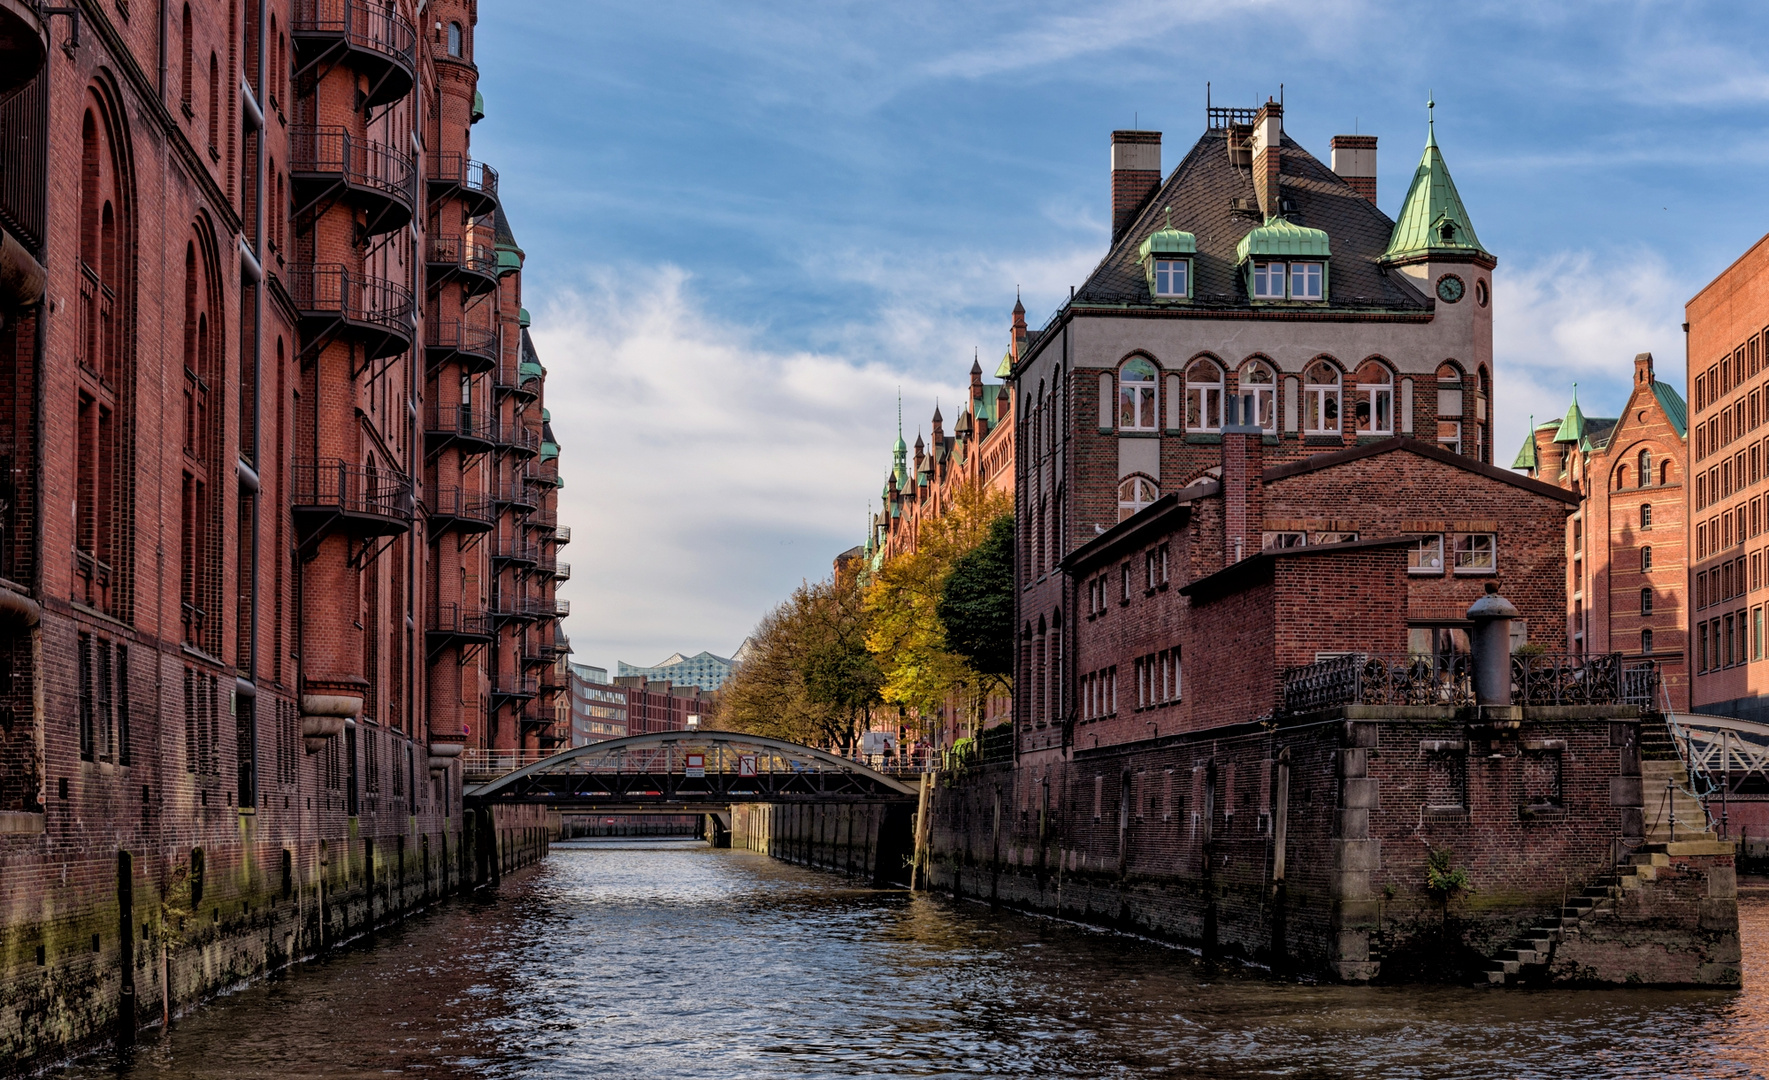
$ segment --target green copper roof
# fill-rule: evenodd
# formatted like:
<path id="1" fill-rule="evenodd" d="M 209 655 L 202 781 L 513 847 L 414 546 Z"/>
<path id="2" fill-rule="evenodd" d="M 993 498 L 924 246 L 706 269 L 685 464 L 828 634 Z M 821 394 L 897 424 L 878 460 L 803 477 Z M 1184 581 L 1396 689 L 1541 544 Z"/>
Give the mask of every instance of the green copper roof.
<path id="1" fill-rule="evenodd" d="M 1481 246 L 1436 142 L 1433 123 L 1428 134 L 1428 140 L 1382 260 L 1389 262 L 1435 256 L 1490 256 Z"/>
<path id="2" fill-rule="evenodd" d="M 1534 424 L 1532 415 L 1530 429 L 1526 436 L 1526 440 L 1513 461 L 1511 468 L 1516 469 L 1528 469 L 1533 470 L 1539 468 L 1539 464 L 1536 441 L 1537 428 Z"/>
<path id="3" fill-rule="evenodd" d="M 544 377 L 544 370 L 538 361 L 525 355 L 519 364 L 518 373 L 518 386 L 525 383 Z"/>
<path id="4" fill-rule="evenodd" d="M 473 105 L 470 117 L 471 123 L 476 123 L 485 118 L 485 109 L 483 96 L 480 92 L 476 91 L 474 97 Z"/>
<path id="5" fill-rule="evenodd" d="M 1001 361 L 994 373 L 994 377 L 1004 379 L 1010 377 L 1012 372 L 1012 349 L 1005 351 Z"/>
<path id="6" fill-rule="evenodd" d="M 520 327 L 525 329 L 531 326 L 531 318 L 527 308 L 519 308 L 518 317 L 518 323 Z"/>
<path id="7" fill-rule="evenodd" d="M 1277 256 L 1289 257 L 1296 256 L 1323 258 L 1330 256 L 1329 238 L 1324 231 L 1296 225 L 1277 215 L 1251 231 L 1237 244 L 1237 260 L 1243 263 L 1250 258 Z"/>
<path id="8" fill-rule="evenodd" d="M 1687 410 L 1685 401 L 1671 384 L 1654 380 L 1652 387 L 1653 393 L 1665 415 L 1680 437 L 1687 437 Z"/>
<path id="9" fill-rule="evenodd" d="M 541 419 L 543 423 L 550 423 L 550 411 L 546 408 L 543 407 L 541 411 Z"/>
<path id="10" fill-rule="evenodd" d="M 500 276 L 521 269 L 526 255 L 516 242 L 506 216 L 500 204 L 495 204 L 493 209 L 495 250 L 497 255 L 498 271 Z"/>
<path id="11" fill-rule="evenodd" d="M 1577 400 L 1575 382 L 1571 403 L 1564 419 L 1560 425 L 1554 438 L 1554 442 L 1578 444 L 1585 436 L 1585 418 Z"/>
<path id="12" fill-rule="evenodd" d="M 557 459 L 559 455 L 560 449 L 557 443 L 550 441 L 543 441 L 541 445 L 540 460 L 544 462 Z"/>
<path id="13" fill-rule="evenodd" d="M 1152 255 L 1156 256 L 1176 254 L 1195 254 L 1197 249 L 1195 237 L 1192 233 L 1166 228 L 1152 234 L 1144 240 L 1139 249 L 1139 258 L 1146 260 Z"/>

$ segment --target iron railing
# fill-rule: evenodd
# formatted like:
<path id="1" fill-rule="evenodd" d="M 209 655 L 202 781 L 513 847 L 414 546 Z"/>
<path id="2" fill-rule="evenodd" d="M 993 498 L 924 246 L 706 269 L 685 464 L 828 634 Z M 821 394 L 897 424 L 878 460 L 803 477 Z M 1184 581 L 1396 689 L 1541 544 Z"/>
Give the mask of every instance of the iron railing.
<path id="1" fill-rule="evenodd" d="M 571 542 L 572 531 L 570 526 L 566 525 L 561 525 L 556 528 L 552 539 L 558 545 L 565 545 Z"/>
<path id="2" fill-rule="evenodd" d="M 492 360 L 496 359 L 499 349 L 497 331 L 492 328 L 471 325 L 456 319 L 445 319 L 433 312 L 426 318 L 425 343 L 428 348 L 449 350 Z"/>
<path id="3" fill-rule="evenodd" d="M 533 698 L 539 694 L 539 681 L 531 677 L 524 677 L 508 674 L 499 674 L 494 679 L 491 692 L 494 697 L 513 698 Z"/>
<path id="4" fill-rule="evenodd" d="M 303 313 L 335 315 L 349 321 L 377 326 L 409 336 L 413 325 L 413 300 L 410 292 L 393 281 L 354 273 L 341 264 L 291 264 L 288 269 L 288 286 L 297 309 Z"/>
<path id="5" fill-rule="evenodd" d="M 489 443 L 495 441 L 497 426 L 496 418 L 486 408 L 469 404 L 449 403 L 434 403 L 427 406 L 425 430 L 428 434 L 445 437 L 477 439 Z"/>
<path id="6" fill-rule="evenodd" d="M 540 556 L 538 545 L 523 542 L 511 539 L 497 541 L 491 552 L 493 559 L 530 564 L 536 563 Z"/>
<path id="7" fill-rule="evenodd" d="M 415 71 L 417 35 L 411 23 L 396 11 L 394 6 L 365 0 L 295 0 L 290 27 L 296 36 L 326 35 L 345 38 L 352 46 L 379 53 Z"/>
<path id="8" fill-rule="evenodd" d="M 47 113 L 49 66 L 45 65 L 28 84 L 0 101 L 0 221 L 26 245 L 34 256 L 40 256 L 46 235 L 48 142 Z"/>
<path id="9" fill-rule="evenodd" d="M 553 609 L 552 613 L 560 618 L 564 618 L 569 617 L 571 609 L 570 601 L 566 599 L 555 599 L 552 603 Z"/>
<path id="10" fill-rule="evenodd" d="M 1325 659 L 1313 664 L 1289 668 L 1283 674 L 1280 695 L 1282 712 L 1296 714 L 1348 705 L 1460 706 L 1474 704 L 1473 659 L 1469 654 L 1385 656 L 1355 653 Z M 1584 657 L 1540 654 L 1511 656 L 1512 704 L 1527 706 L 1594 704 L 1652 707 L 1657 684 L 1657 666 L 1651 662 L 1624 663 L 1619 653 Z"/>
<path id="11" fill-rule="evenodd" d="M 529 515 L 524 524 L 532 528 L 543 530 L 557 530 L 556 512 L 549 510 L 539 510 Z"/>
<path id="12" fill-rule="evenodd" d="M 496 253 L 489 230 L 473 227 L 462 233 L 430 233 L 427 238 L 427 262 L 494 277 L 498 271 Z"/>
<path id="13" fill-rule="evenodd" d="M 429 516 L 435 518 L 458 519 L 477 522 L 488 525 L 495 524 L 497 513 L 496 508 L 489 494 L 462 489 L 456 486 L 435 487 L 429 490 Z"/>
<path id="14" fill-rule="evenodd" d="M 294 505 L 298 507 L 322 507 L 343 512 L 374 516 L 409 523 L 413 518 L 414 503 L 411 482 L 403 473 L 350 464 L 341 459 L 297 459 L 293 465 Z"/>
<path id="15" fill-rule="evenodd" d="M 404 201 L 408 208 L 415 206 L 417 174 L 413 159 L 393 146 L 374 140 L 355 136 L 343 127 L 295 125 L 290 128 L 289 167 L 291 172 L 336 175 L 349 185 L 374 190 Z"/>
<path id="16" fill-rule="evenodd" d="M 494 168 L 480 161 L 471 159 L 457 152 L 433 152 L 428 155 L 426 163 L 428 181 L 433 184 L 455 186 L 481 194 L 490 199 L 496 199 L 498 192 L 498 173 Z"/>
<path id="17" fill-rule="evenodd" d="M 459 758 L 463 765 L 465 777 L 469 782 L 481 782 L 495 778 L 550 757 L 556 751 L 533 748 L 500 750 L 479 748 L 468 748 L 463 750 Z"/>
<path id="18" fill-rule="evenodd" d="M 552 564 L 552 573 L 556 581 L 565 581 L 570 579 L 571 575 L 571 565 L 567 562 L 557 561 Z"/>
<path id="19" fill-rule="evenodd" d="M 427 630 L 433 634 L 485 637 L 492 633 L 492 617 L 485 609 L 475 606 L 467 606 L 454 602 L 438 603 L 433 609 Z"/>
<path id="20" fill-rule="evenodd" d="M 499 424 L 497 443 L 503 448 L 531 456 L 538 454 L 540 441 L 539 432 L 518 420 L 513 420 Z"/>

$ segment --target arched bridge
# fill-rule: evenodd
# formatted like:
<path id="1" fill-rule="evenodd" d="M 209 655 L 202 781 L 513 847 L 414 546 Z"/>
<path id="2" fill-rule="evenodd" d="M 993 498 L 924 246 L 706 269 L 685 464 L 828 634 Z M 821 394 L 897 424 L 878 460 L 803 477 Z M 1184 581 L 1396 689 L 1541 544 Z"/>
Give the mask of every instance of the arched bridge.
<path id="1" fill-rule="evenodd" d="M 531 763 L 490 781 L 467 786 L 463 793 L 469 806 L 521 803 L 550 805 L 567 812 L 701 813 L 724 810 L 734 803 L 797 803 L 892 802 L 914 798 L 917 790 L 876 770 L 821 750 L 766 737 L 721 731 L 669 731 L 630 736 L 573 748 Z"/>

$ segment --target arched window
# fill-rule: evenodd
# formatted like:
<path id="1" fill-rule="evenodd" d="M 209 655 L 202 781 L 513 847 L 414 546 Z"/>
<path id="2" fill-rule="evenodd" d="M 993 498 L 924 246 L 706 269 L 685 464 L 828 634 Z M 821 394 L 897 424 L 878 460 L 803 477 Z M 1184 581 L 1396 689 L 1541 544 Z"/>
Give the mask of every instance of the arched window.
<path id="1" fill-rule="evenodd" d="M 1615 488 L 1619 491 L 1626 487 L 1627 475 L 1628 467 L 1624 465 L 1617 468 Z"/>
<path id="2" fill-rule="evenodd" d="M 1640 592 L 1640 614 L 1643 616 L 1649 616 L 1653 614 L 1654 595 L 1652 587 L 1643 587 Z"/>
<path id="3" fill-rule="evenodd" d="M 1652 548 L 1648 546 L 1640 548 L 1641 554 L 1641 570 L 1644 572 L 1652 570 Z"/>
<path id="4" fill-rule="evenodd" d="M 1334 365 L 1324 360 L 1317 360 L 1309 365 L 1304 371 L 1304 434 L 1338 434 L 1340 430 L 1340 373 Z"/>
<path id="5" fill-rule="evenodd" d="M 1119 372 L 1119 430 L 1152 431 L 1157 428 L 1157 388 L 1158 372 L 1154 365 L 1144 358 L 1136 357 L 1123 364 Z"/>
<path id="6" fill-rule="evenodd" d="M 1393 433 L 1393 375 L 1386 366 L 1376 361 L 1366 361 L 1357 371 L 1356 431 L 1360 435 L 1387 435 Z"/>
<path id="7" fill-rule="evenodd" d="M 1160 497 L 1159 486 L 1153 481 L 1141 475 L 1133 475 L 1120 482 L 1118 494 L 1119 502 L 1119 521 L 1124 521 Z"/>
<path id="8" fill-rule="evenodd" d="M 1439 366 L 1436 373 L 1437 385 L 1437 442 L 1439 446 L 1458 454 L 1462 452 L 1462 440 L 1463 388 L 1461 371 L 1454 363 L 1446 362 Z"/>
<path id="9" fill-rule="evenodd" d="M 1211 360 L 1201 358 L 1192 362 L 1186 372 L 1186 428 L 1191 431 L 1215 431 L 1221 428 L 1224 387 L 1223 370 Z"/>
<path id="10" fill-rule="evenodd" d="M 1653 651 L 1653 630 L 1650 628 L 1643 628 L 1640 635 L 1641 650 L 1642 654 L 1650 655 Z"/>
<path id="11" fill-rule="evenodd" d="M 447 52 L 450 57 L 463 57 L 463 35 L 461 25 L 457 22 L 450 22 L 447 31 Z"/>
<path id="12" fill-rule="evenodd" d="M 1638 459 L 1638 480 L 1639 486 L 1644 487 L 1650 485 L 1652 476 L 1651 457 L 1650 450 L 1644 449 L 1639 452 Z"/>
<path id="13" fill-rule="evenodd" d="M 1640 526 L 1643 528 L 1650 528 L 1652 524 L 1652 514 L 1653 508 L 1651 504 L 1642 504 L 1640 508 Z"/>
<path id="14" fill-rule="evenodd" d="M 1669 461 L 1665 461 L 1660 464 L 1659 469 L 1659 479 L 1658 481 L 1661 486 L 1671 484 L 1671 466 Z"/>
<path id="15" fill-rule="evenodd" d="M 1236 419 L 1238 423 L 1260 427 L 1275 432 L 1275 376 L 1270 366 L 1260 361 L 1251 361 L 1242 367 L 1238 379 L 1238 394 L 1240 401 Z"/>

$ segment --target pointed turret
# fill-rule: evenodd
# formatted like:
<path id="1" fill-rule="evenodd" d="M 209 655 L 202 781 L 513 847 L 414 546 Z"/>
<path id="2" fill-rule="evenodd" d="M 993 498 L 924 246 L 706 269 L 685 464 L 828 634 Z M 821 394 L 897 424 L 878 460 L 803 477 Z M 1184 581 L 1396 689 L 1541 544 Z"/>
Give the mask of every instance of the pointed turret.
<path id="1" fill-rule="evenodd" d="M 1537 431 L 1532 415 L 1530 419 L 1530 424 L 1525 442 L 1519 451 L 1511 467 L 1515 469 L 1527 470 L 1532 476 L 1539 470 L 1539 460 L 1537 449 L 1536 435 Z"/>
<path id="2" fill-rule="evenodd" d="M 1481 246 L 1435 139 L 1434 117 L 1428 121 L 1428 140 L 1382 260 L 1389 265 L 1435 258 L 1471 258 L 1492 261 L 1492 256 Z M 1428 109 L 1434 108 L 1434 102 L 1428 102 Z"/>
<path id="3" fill-rule="evenodd" d="M 1565 417 L 1558 429 L 1553 441 L 1558 444 L 1563 443 L 1579 444 L 1585 437 L 1585 417 L 1577 400 L 1575 383 L 1573 387 L 1572 399 Z"/>

